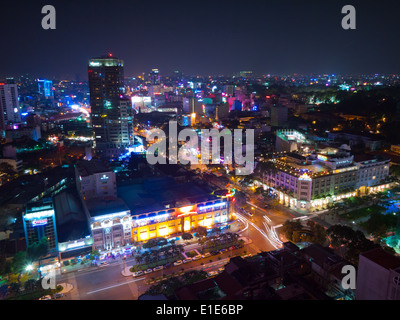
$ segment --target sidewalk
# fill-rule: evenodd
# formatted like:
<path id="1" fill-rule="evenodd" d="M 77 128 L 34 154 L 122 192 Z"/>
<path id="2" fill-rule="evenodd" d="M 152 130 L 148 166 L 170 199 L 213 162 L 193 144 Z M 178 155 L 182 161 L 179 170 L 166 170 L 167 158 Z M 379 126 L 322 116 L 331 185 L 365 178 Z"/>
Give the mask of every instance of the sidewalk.
<path id="1" fill-rule="evenodd" d="M 130 270 L 130 268 L 133 266 L 127 266 L 122 270 L 121 274 L 126 277 L 133 276 L 133 274 Z"/>
<path id="2" fill-rule="evenodd" d="M 74 288 L 72 284 L 68 283 L 60 283 L 59 286 L 60 284 L 63 288 L 61 292 L 60 290 L 60 293 L 65 294 L 69 292 Z"/>

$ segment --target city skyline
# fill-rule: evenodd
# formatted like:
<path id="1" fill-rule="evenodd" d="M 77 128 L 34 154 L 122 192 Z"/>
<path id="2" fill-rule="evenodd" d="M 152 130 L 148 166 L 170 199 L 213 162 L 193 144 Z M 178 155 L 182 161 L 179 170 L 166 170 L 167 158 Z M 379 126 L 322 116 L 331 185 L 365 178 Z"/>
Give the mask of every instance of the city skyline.
<path id="1" fill-rule="evenodd" d="M 169 3 L 155 2 L 151 9 L 144 3 L 119 0 L 111 7 L 104 1 L 79 3 L 55 1 L 51 3 L 18 1 L 7 4 L 2 12 L 0 27 L 8 32 L 3 34 L 3 42 L 9 46 L 0 55 L 0 77 L 29 73 L 47 77 L 75 79 L 78 74 L 81 79 L 86 79 L 87 60 L 101 53 L 112 53 L 126 62 L 126 75 L 135 76 L 157 67 L 162 74 L 170 74 L 177 69 L 185 74 L 208 75 L 228 75 L 243 70 L 250 70 L 262 74 L 385 73 L 399 73 L 400 69 L 396 56 L 399 46 L 393 39 L 400 25 L 395 17 L 400 5 L 393 0 L 378 4 L 368 1 L 353 3 L 357 16 L 357 30 L 343 30 L 341 26 L 343 1 L 322 4 L 310 0 L 299 4 L 289 0 L 278 3 L 270 1 L 259 2 L 223 1 L 214 4 L 208 1 L 187 3 L 180 1 Z M 41 25 L 41 8 L 46 4 L 51 4 L 56 8 L 57 30 L 42 30 Z"/>

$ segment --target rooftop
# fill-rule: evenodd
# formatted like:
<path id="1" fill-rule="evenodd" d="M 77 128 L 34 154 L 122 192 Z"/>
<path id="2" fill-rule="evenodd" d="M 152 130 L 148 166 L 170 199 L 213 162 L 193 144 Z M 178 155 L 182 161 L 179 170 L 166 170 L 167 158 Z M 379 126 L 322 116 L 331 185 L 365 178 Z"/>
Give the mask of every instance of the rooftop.
<path id="1" fill-rule="evenodd" d="M 101 216 L 103 215 L 116 213 L 130 210 L 122 199 L 113 197 L 108 197 L 110 198 L 98 199 L 98 198 L 90 200 L 86 200 L 85 202 L 88 209 L 91 217 Z"/>
<path id="2" fill-rule="evenodd" d="M 83 238 L 90 234 L 89 226 L 80 200 L 76 193 L 77 192 L 64 191 L 53 197 L 54 208 L 56 219 L 58 240 L 60 243 Z"/>
<path id="3" fill-rule="evenodd" d="M 89 161 L 85 160 L 80 161 L 76 164 L 76 168 L 79 174 L 79 175 L 83 177 L 92 175 L 98 173 L 108 172 L 111 171 L 109 167 L 102 161 L 100 160 L 93 159 Z"/>
<path id="4" fill-rule="evenodd" d="M 381 266 L 386 269 L 394 269 L 400 266 L 400 258 L 393 255 L 385 251 L 381 248 L 377 248 L 366 252 L 360 254 L 360 255 Z"/>
<path id="5" fill-rule="evenodd" d="M 194 182 L 177 184 L 172 178 L 166 177 L 161 178 L 152 178 L 144 180 L 138 179 L 128 184 L 122 185 L 117 187 L 117 193 L 125 202 L 131 211 L 131 215 L 139 214 L 166 209 L 166 205 L 170 203 L 170 208 L 175 207 L 177 202 L 179 202 L 185 199 L 193 204 L 217 198 L 211 195 L 212 190 L 193 183 Z"/>

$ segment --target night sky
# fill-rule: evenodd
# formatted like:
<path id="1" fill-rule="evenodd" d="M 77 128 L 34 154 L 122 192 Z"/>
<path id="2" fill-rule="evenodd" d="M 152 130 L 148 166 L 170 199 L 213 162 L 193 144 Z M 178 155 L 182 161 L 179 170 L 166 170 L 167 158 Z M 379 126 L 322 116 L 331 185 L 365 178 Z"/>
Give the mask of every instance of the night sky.
<path id="1" fill-rule="evenodd" d="M 180 70 L 185 74 L 208 75 L 230 75 L 242 70 L 252 70 L 260 74 L 319 73 L 400 73 L 400 0 L 360 1 L 322 0 L 257 0 L 235 1 L 223 0 L 203 1 L 187 0 L 183 1 L 133 0 L 46 0 L 11 0 L 1 2 L 0 15 L 0 77 L 15 76 L 28 73 L 36 76 L 75 79 L 78 74 L 82 80 L 87 80 L 87 59 L 110 52 L 125 61 L 125 76 L 136 76 L 157 67 L 164 76 L 175 70 Z M 57 30 L 42 30 L 41 25 L 42 16 L 41 8 L 49 3 L 57 9 Z M 343 30 L 341 26 L 342 15 L 341 8 L 347 4 L 355 5 L 357 15 L 357 30 Z"/>

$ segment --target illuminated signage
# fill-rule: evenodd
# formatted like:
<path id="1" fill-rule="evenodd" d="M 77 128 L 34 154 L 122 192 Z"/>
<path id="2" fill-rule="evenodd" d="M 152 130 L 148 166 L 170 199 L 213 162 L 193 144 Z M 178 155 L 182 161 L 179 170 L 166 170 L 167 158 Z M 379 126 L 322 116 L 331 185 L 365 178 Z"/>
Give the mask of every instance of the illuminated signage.
<path id="1" fill-rule="evenodd" d="M 45 219 L 33 220 L 31 224 L 32 226 L 33 227 L 42 226 L 47 224 L 48 222 L 47 218 L 43 218 Z"/>
<path id="2" fill-rule="evenodd" d="M 97 67 L 102 65 L 100 64 L 102 63 L 98 62 L 91 61 L 89 64 L 89 66 L 93 67 Z"/>
<path id="3" fill-rule="evenodd" d="M 67 249 L 76 248 L 82 246 L 86 245 L 85 244 L 85 242 L 83 241 L 77 241 L 73 243 L 70 243 L 67 245 Z"/>
<path id="4" fill-rule="evenodd" d="M 208 209 L 212 209 L 216 210 L 217 208 L 221 209 L 223 209 L 219 207 L 223 207 L 226 206 L 226 202 L 221 202 L 223 203 L 218 203 L 210 205 L 204 206 L 199 206 L 198 209 L 199 211 L 203 211 Z"/>
<path id="5" fill-rule="evenodd" d="M 328 158 L 327 157 L 322 155 L 318 155 L 317 158 L 319 160 L 324 161 L 328 161 Z"/>
<path id="6" fill-rule="evenodd" d="M 24 217 L 25 220 L 30 220 L 43 218 L 52 216 L 54 214 L 54 210 L 44 210 L 46 211 L 34 212 L 25 214 Z"/>
<path id="7" fill-rule="evenodd" d="M 95 217 L 94 218 L 95 221 L 106 219 L 110 219 L 116 217 L 125 215 L 129 214 L 129 211 L 125 212 L 122 212 L 111 214 L 104 215 Z"/>
<path id="8" fill-rule="evenodd" d="M 109 178 L 107 175 L 103 174 L 103 176 L 99 179 L 104 180 L 108 180 Z"/>
<path id="9" fill-rule="evenodd" d="M 179 208 L 179 211 L 182 213 L 186 213 L 190 212 L 193 208 L 193 206 L 187 206 Z"/>
<path id="10" fill-rule="evenodd" d="M 310 176 L 306 173 L 302 174 L 299 178 L 299 180 L 306 180 L 310 181 L 312 180 Z"/>

